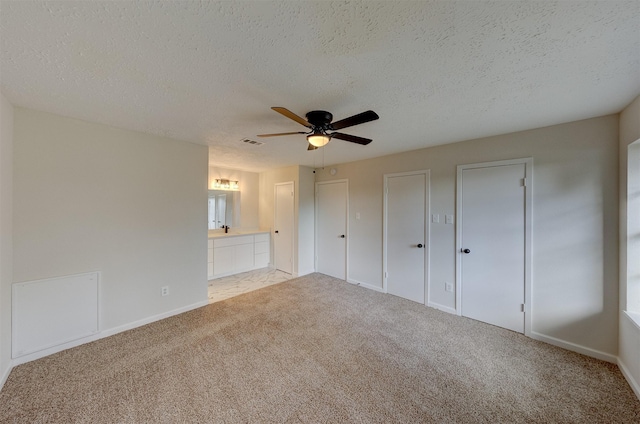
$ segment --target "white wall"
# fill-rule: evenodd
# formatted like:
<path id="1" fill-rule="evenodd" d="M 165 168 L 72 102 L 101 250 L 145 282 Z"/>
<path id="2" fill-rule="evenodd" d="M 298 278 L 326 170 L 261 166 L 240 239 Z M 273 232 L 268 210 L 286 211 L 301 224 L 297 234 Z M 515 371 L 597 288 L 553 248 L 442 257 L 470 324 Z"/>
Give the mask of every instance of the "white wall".
<path id="1" fill-rule="evenodd" d="M 316 172 L 317 181 L 348 178 L 350 193 L 350 213 L 349 278 L 382 289 L 382 246 L 383 174 L 426 169 L 431 169 L 431 213 L 455 215 L 456 165 L 528 157 L 534 159 L 533 204 L 533 275 L 532 329 L 535 337 L 613 361 L 617 354 L 618 292 L 617 237 L 618 223 L 617 192 L 618 116 L 614 115 L 533 130 L 446 145 L 334 166 L 338 170 L 335 176 L 329 175 L 330 166 Z M 447 308 L 455 308 L 455 293 L 446 292 L 444 282 L 455 282 L 455 226 L 445 224 L 441 218 L 440 223 L 431 225 L 431 301 Z M 355 220 L 355 213 L 360 213 L 360 220 Z"/>
<path id="2" fill-rule="evenodd" d="M 207 298 L 207 147 L 16 107 L 14 126 L 14 241 L 13 282 L 19 282 L 100 270 L 100 327 L 102 331 L 121 328 L 183 309 L 206 304 Z M 161 286 L 169 286 L 170 296 L 161 297 Z"/>
<path id="3" fill-rule="evenodd" d="M 12 176 L 13 150 L 13 130 L 14 108 L 0 92 L 0 388 L 1 388 L 10 370 L 11 356 L 11 294 L 12 272 Z"/>
<path id="4" fill-rule="evenodd" d="M 259 173 L 229 169 L 217 167 L 209 167 L 209 188 L 212 188 L 215 179 L 227 179 L 239 182 L 240 192 L 240 225 L 234 225 L 240 229 L 255 230 L 259 229 L 258 207 L 259 197 Z"/>
<path id="5" fill-rule="evenodd" d="M 313 272 L 314 238 L 314 178 L 313 169 L 299 166 L 290 166 L 260 173 L 259 180 L 259 214 L 260 228 L 273 231 L 275 200 L 275 183 L 294 181 L 294 243 L 293 274 L 298 276 Z M 273 232 L 271 238 L 271 255 L 270 262 L 274 264 Z"/>
<path id="6" fill-rule="evenodd" d="M 628 240 L 628 220 L 633 218 L 633 214 L 629 214 L 629 206 L 634 207 L 627 204 L 628 172 L 628 153 L 630 148 L 635 149 L 636 153 L 640 147 L 636 145 L 640 139 L 640 96 L 624 109 L 620 116 L 619 180 L 620 228 L 620 294 L 619 303 L 620 307 L 619 340 L 619 360 L 620 366 L 635 392 L 640 399 L 640 322 L 633 321 L 625 312 L 629 308 L 634 308 L 638 303 L 629 301 L 628 294 L 637 295 L 627 292 L 628 281 L 633 281 L 636 285 L 638 280 L 637 271 L 638 262 L 637 258 L 640 251 L 640 241 L 636 236 Z"/>

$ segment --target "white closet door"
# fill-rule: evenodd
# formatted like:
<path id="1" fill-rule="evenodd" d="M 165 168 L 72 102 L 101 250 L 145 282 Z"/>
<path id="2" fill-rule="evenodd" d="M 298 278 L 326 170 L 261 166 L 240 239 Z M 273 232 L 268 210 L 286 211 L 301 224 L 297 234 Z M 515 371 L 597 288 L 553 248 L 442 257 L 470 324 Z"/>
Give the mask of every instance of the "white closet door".
<path id="1" fill-rule="evenodd" d="M 316 271 L 339 279 L 346 280 L 347 225 L 348 203 L 348 192 L 347 181 L 342 180 L 336 182 L 316 183 L 316 249 L 317 255 Z"/>
<path id="2" fill-rule="evenodd" d="M 461 217 L 461 244 L 459 253 L 461 264 L 461 314 L 467 317 L 522 333 L 525 325 L 523 305 L 525 301 L 525 186 L 525 163 L 486 167 L 462 170 Z"/>
<path id="3" fill-rule="evenodd" d="M 385 206 L 386 212 L 385 218 L 386 286 L 387 293 L 425 304 L 426 276 L 426 262 L 428 255 L 428 244 L 426 219 L 428 207 L 428 172 L 423 171 L 419 173 L 389 175 L 385 177 L 386 202 Z"/>

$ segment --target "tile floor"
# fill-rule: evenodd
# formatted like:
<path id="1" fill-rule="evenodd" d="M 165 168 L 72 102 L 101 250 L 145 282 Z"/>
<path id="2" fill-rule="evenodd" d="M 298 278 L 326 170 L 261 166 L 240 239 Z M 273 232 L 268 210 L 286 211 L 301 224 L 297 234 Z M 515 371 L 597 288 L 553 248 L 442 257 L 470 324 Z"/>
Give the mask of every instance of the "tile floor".
<path id="1" fill-rule="evenodd" d="M 209 303 L 212 303 L 275 284 L 283 282 L 293 278 L 291 274 L 288 274 L 278 270 L 266 268 L 233 275 L 208 281 L 208 293 Z"/>

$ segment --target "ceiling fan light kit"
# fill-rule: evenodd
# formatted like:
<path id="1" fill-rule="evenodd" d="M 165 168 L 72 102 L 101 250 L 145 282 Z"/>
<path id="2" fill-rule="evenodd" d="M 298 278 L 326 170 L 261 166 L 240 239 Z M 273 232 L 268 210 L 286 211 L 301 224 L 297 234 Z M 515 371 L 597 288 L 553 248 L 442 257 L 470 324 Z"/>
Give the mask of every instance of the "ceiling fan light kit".
<path id="1" fill-rule="evenodd" d="M 374 112 L 369 110 L 342 120 L 332 123 L 333 116 L 330 112 L 319 110 L 311 111 L 306 114 L 306 120 L 285 108 L 281 107 L 272 107 L 272 109 L 286 117 L 295 121 L 311 130 L 308 132 L 293 132 L 257 135 L 260 137 L 269 137 L 300 134 L 307 134 L 308 150 L 315 150 L 328 144 L 331 139 L 335 138 L 354 143 L 365 145 L 371 143 L 371 139 L 335 132 L 330 133 L 326 131 L 334 131 L 371 121 L 379 119 L 379 116 Z"/>
<path id="2" fill-rule="evenodd" d="M 308 142 L 312 145 L 316 147 L 322 147 L 329 143 L 329 142 L 332 138 L 328 135 L 324 134 L 314 134 L 316 133 L 307 136 L 307 138 Z"/>

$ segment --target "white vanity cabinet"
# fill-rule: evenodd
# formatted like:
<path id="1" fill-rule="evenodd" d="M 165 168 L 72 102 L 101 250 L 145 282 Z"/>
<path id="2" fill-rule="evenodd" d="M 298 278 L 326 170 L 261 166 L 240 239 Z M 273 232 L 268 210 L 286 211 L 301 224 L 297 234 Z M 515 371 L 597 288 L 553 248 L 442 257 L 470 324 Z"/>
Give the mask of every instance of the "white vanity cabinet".
<path id="1" fill-rule="evenodd" d="M 208 260 L 208 279 L 212 279 L 252 270 L 267 267 L 269 263 L 269 233 L 256 233 L 258 234 L 234 235 L 226 235 L 209 239 Z"/>
<path id="2" fill-rule="evenodd" d="M 261 234 L 256 234 L 254 237 L 255 244 L 254 247 L 254 254 L 255 268 L 257 269 L 266 267 L 269 265 L 270 255 L 269 240 L 270 242 L 270 233 L 263 233 Z"/>
<path id="3" fill-rule="evenodd" d="M 212 279 L 214 274 L 213 261 L 213 252 L 214 246 L 213 239 L 209 239 L 208 242 L 208 272 L 207 270 L 208 279 Z"/>

